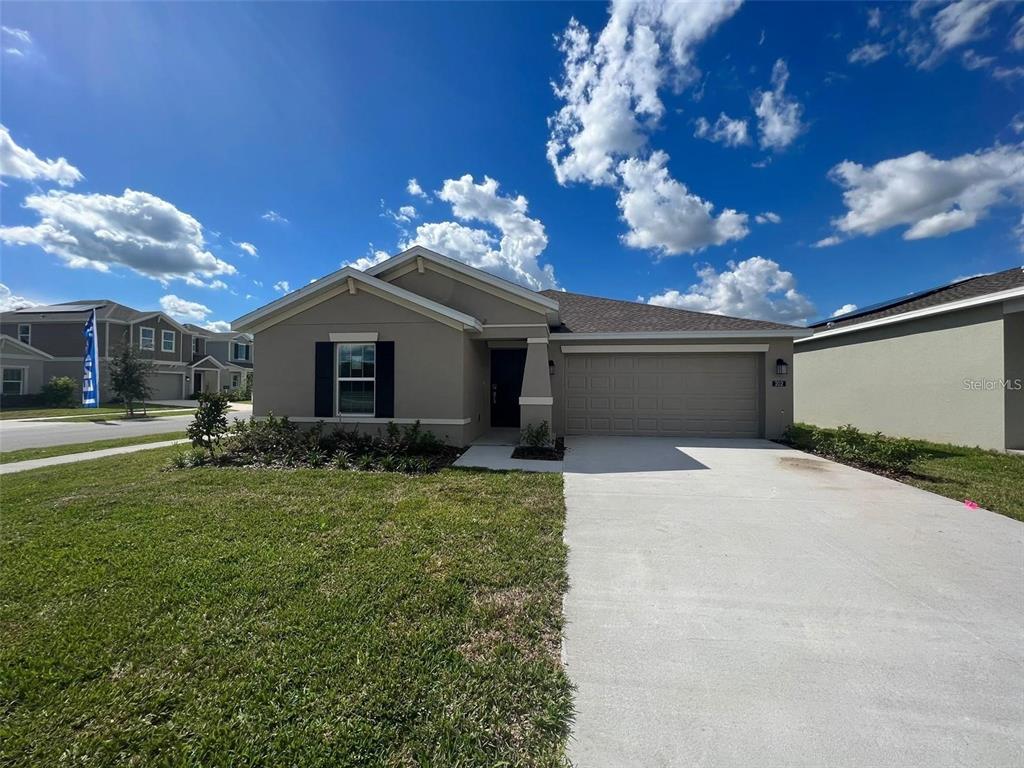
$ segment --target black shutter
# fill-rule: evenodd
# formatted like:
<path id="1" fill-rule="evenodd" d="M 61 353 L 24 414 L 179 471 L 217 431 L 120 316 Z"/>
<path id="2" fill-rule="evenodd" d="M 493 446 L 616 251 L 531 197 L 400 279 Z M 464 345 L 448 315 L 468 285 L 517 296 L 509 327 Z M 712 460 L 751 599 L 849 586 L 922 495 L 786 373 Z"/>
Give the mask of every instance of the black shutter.
<path id="1" fill-rule="evenodd" d="M 334 370 L 334 342 L 315 342 L 315 387 L 314 416 L 326 418 L 334 416 L 334 390 L 336 378 Z"/>
<path id="2" fill-rule="evenodd" d="M 392 341 L 376 342 L 376 370 L 375 374 L 376 382 L 376 397 L 375 416 L 381 418 L 393 418 L 395 414 L 394 403 L 395 353 L 395 343 Z"/>

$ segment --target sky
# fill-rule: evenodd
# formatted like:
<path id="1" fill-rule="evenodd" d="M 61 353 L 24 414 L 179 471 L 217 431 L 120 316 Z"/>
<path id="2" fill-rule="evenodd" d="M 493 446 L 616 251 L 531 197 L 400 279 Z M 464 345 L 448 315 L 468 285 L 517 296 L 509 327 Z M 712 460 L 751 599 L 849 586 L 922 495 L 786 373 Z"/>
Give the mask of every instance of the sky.
<path id="1" fill-rule="evenodd" d="M 0 308 L 81 299 L 111 299 L 226 331 L 228 321 L 350 263 L 362 269 L 416 242 L 532 288 L 546 288 L 800 324 L 969 276 L 1022 265 L 1024 255 L 1024 4 L 988 0 L 928 1 L 912 3 L 298 3 L 6 3 L 0 6 Z"/>

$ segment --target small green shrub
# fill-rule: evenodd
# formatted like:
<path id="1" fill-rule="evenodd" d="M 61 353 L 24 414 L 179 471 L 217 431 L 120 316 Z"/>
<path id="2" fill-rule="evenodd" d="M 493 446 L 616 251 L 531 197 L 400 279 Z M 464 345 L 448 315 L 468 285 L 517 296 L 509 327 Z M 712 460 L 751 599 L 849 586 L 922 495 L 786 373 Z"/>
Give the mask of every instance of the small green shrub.
<path id="1" fill-rule="evenodd" d="M 526 446 L 532 448 L 542 448 L 551 447 L 554 441 L 552 433 L 546 420 L 534 425 L 528 425 L 520 431 L 520 445 Z"/>
<path id="2" fill-rule="evenodd" d="M 40 396 L 45 405 L 53 407 L 74 407 L 79 404 L 76 397 L 77 385 L 75 380 L 66 376 L 61 377 L 53 377 L 41 387 Z"/>
<path id="3" fill-rule="evenodd" d="M 917 443 L 908 439 L 888 437 L 878 432 L 872 434 L 863 432 L 851 425 L 845 425 L 835 429 L 827 429 L 802 425 L 793 425 L 786 430 L 785 438 L 788 443 L 799 449 L 815 453 L 841 462 L 897 474 L 906 474 L 921 455 L 921 450 Z"/>
<path id="4" fill-rule="evenodd" d="M 223 437 L 228 431 L 227 415 L 229 411 L 229 401 L 226 395 L 222 393 L 200 393 L 198 397 L 199 404 L 192 422 L 186 427 L 186 434 L 195 448 L 205 448 L 212 459 Z"/>
<path id="5" fill-rule="evenodd" d="M 207 452 L 201 448 L 193 448 L 186 451 L 179 452 L 172 457 L 171 462 L 172 469 L 185 469 L 203 466 L 208 462 Z"/>

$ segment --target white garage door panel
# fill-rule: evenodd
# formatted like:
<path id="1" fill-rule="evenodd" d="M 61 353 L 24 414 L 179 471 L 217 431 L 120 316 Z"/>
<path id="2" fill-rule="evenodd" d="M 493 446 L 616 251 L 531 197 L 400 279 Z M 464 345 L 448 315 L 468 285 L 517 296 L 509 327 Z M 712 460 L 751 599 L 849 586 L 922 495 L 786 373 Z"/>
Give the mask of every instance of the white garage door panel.
<path id="1" fill-rule="evenodd" d="M 757 437 L 760 433 L 760 357 L 753 354 L 593 354 L 575 354 L 566 358 L 565 396 L 567 433 L 572 434 L 652 435 L 727 437 Z"/>

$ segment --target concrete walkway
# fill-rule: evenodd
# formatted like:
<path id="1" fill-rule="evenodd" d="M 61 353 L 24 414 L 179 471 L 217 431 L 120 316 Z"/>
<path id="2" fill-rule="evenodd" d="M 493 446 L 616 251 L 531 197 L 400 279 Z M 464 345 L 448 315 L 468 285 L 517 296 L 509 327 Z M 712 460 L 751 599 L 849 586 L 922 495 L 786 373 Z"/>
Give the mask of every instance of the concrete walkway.
<path id="1" fill-rule="evenodd" d="M 163 441 L 136 445 L 124 446 L 79 453 L 70 454 L 3 464 L 0 464 L 0 475 L 21 472 L 34 469 L 96 459 L 139 451 L 189 443 L 188 439 L 179 439 L 177 440 Z"/>
<path id="2" fill-rule="evenodd" d="M 501 445 L 472 445 L 454 462 L 453 467 L 480 468 L 494 470 L 515 470 L 531 472 L 561 472 L 563 468 L 563 461 L 535 460 L 515 459 L 511 458 L 515 446 Z"/>
<path id="3" fill-rule="evenodd" d="M 608 766 L 901 766 L 1019 766 L 1024 754 L 1024 526 L 1017 521 L 764 441 L 678 441 L 650 438 L 569 438 L 565 466 L 570 588 L 566 598 L 565 662 L 578 693 L 570 759 L 581 768 Z"/>

